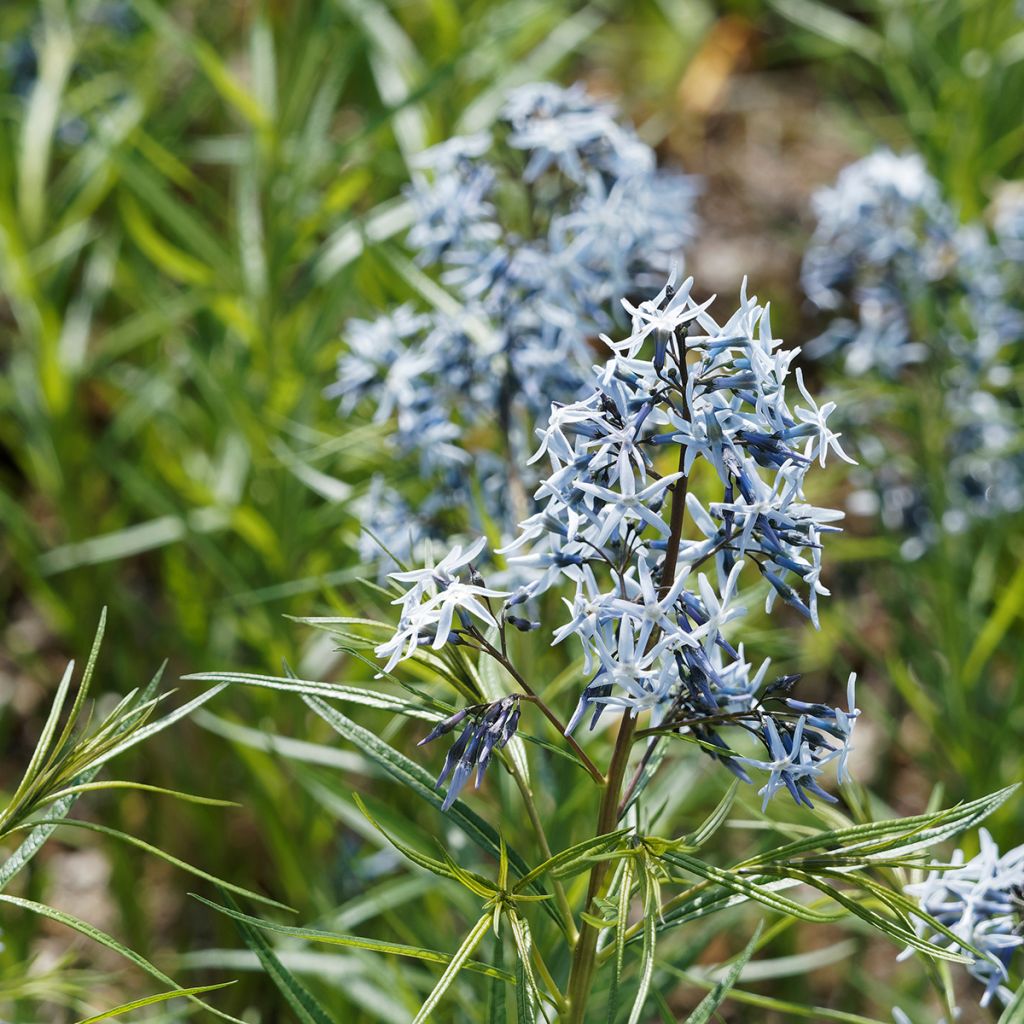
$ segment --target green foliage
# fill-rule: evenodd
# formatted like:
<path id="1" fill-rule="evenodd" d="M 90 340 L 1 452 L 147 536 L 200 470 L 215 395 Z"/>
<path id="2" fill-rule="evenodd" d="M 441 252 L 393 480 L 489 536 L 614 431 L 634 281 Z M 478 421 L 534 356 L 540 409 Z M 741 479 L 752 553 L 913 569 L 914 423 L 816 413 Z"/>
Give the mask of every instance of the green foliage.
<path id="1" fill-rule="evenodd" d="M 839 79 L 841 86 L 878 125 L 878 133 L 896 147 L 908 144 L 923 154 L 965 218 L 975 218 L 984 210 L 999 182 L 1018 179 L 1024 172 L 1024 136 L 1017 107 L 1008 97 L 1019 97 L 1024 91 L 1024 24 L 1014 0 L 870 0 L 834 5 L 812 0 L 769 0 L 769 6 L 781 15 L 789 27 L 785 45 L 816 55 L 822 76 Z"/>
<path id="2" fill-rule="evenodd" d="M 152 714 L 167 695 L 157 693 L 163 668 L 143 690 L 131 692 L 93 726 L 87 702 L 105 630 L 106 613 L 104 609 L 79 687 L 61 725 L 74 674 L 74 662 L 70 663 L 62 677 L 42 731 L 21 780 L 0 814 L 0 843 L 12 841 L 23 831 L 29 834 L 0 865 L 0 889 L 4 888 L 24 869 L 57 829 L 74 826 L 95 831 L 142 849 L 208 881 L 219 882 L 213 876 L 129 834 L 99 824 L 68 818 L 71 808 L 82 794 L 104 788 L 136 788 L 132 782 L 95 783 L 94 779 L 106 763 L 179 721 L 221 691 L 222 683 L 158 719 Z M 0 902 L 19 910 L 53 920 L 110 949 L 161 982 L 172 986 L 174 991 L 133 1003 L 90 1020 L 95 1020 L 177 996 L 185 996 L 227 1021 L 237 1020 L 198 999 L 198 995 L 223 985 L 182 988 L 148 959 L 99 928 L 70 913 L 33 900 L 0 892 Z M 224 803 L 153 787 L 141 787 L 149 792 L 154 791 L 192 802 L 220 804 Z M 220 883 L 250 898 L 280 906 L 277 902 L 230 883 Z"/>

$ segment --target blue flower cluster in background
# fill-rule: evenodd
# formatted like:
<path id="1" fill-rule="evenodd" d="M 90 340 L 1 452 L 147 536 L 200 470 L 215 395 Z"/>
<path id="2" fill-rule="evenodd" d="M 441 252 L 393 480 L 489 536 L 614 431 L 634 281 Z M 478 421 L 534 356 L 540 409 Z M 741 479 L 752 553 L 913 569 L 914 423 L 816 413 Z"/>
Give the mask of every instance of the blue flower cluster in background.
<path id="1" fill-rule="evenodd" d="M 879 511 L 887 527 L 909 534 L 903 546 L 906 557 L 919 556 L 942 530 L 961 532 L 978 517 L 1016 512 L 1024 507 L 1024 455 L 1020 443 L 1022 420 L 1016 348 L 1024 333 L 1024 202 L 1006 202 L 994 218 L 994 233 L 981 223 L 961 224 L 919 155 L 898 156 L 884 149 L 844 169 L 833 187 L 822 190 L 813 198 L 817 227 L 803 264 L 803 287 L 815 306 L 835 315 L 825 332 L 807 347 L 810 355 L 841 360 L 846 374 L 875 376 L 882 382 L 879 401 L 851 404 L 866 470 L 856 478 L 864 486 L 853 507 Z M 931 407 L 930 422 L 919 422 L 901 433 L 923 436 L 944 476 L 942 494 L 928 493 L 922 452 L 891 444 L 884 430 L 907 412 L 905 398 L 896 381 L 916 374 L 915 391 Z"/>
<path id="2" fill-rule="evenodd" d="M 448 510 L 482 505 L 488 518 L 506 531 L 529 511 L 528 485 L 518 474 L 535 425 L 554 400 L 573 400 L 581 395 L 593 361 L 595 336 L 625 323 L 617 299 L 626 294 L 639 301 L 652 295 L 695 232 L 695 179 L 657 168 L 655 152 L 617 119 L 615 107 L 593 99 L 581 85 L 530 84 L 511 92 L 493 131 L 449 140 L 423 153 L 407 193 L 416 217 L 407 239 L 419 265 L 434 271 L 453 300 L 450 308 L 421 311 L 406 304 L 373 321 L 355 320 L 346 325 L 336 382 L 328 391 L 348 414 L 364 401 L 375 404 L 377 422 L 388 425 L 395 454 L 415 464 L 418 475 L 434 483 L 435 502 L 421 509 L 410 540 L 407 518 L 393 513 L 405 500 L 380 483 L 360 509 L 367 528 L 398 556 L 408 555 L 417 537 Z"/>
<path id="3" fill-rule="evenodd" d="M 924 881 L 907 887 L 906 892 L 919 900 L 922 909 L 984 955 L 967 968 L 985 987 L 981 999 L 981 1006 L 987 1006 L 995 994 L 1005 1005 L 1014 994 L 1007 986 L 1009 964 L 1015 952 L 1024 942 L 1021 931 L 1024 888 L 1024 846 L 1019 846 L 1002 855 L 989 833 L 981 828 L 979 835 L 981 849 L 977 856 L 966 862 L 962 850 L 954 851 L 951 868 L 932 871 Z M 955 943 L 942 933 L 930 934 L 927 924 L 917 923 L 918 934 L 942 945 L 955 947 Z"/>
<path id="4" fill-rule="evenodd" d="M 843 513 L 807 503 L 802 484 L 811 466 L 831 453 L 847 458 L 828 422 L 835 405 L 817 406 L 796 370 L 799 399 L 790 407 L 785 386 L 796 351 L 772 336 L 768 312 L 742 289 L 739 309 L 721 326 L 691 294 L 692 278 L 677 289 L 673 278 L 654 298 L 636 304 L 623 300 L 632 328 L 623 340 L 604 339 L 614 358 L 592 370 L 590 393 L 574 402 L 554 403 L 534 460 L 546 458 L 551 469 L 534 494 L 539 510 L 521 522 L 519 536 L 503 550 L 525 582 L 512 591 L 489 589 L 472 564 L 483 553 L 482 539 L 466 551 L 459 546 L 434 566 L 390 575 L 409 588 L 396 601 L 402 614 L 395 635 L 376 649 L 388 672 L 427 644 L 437 653 L 451 643 L 506 660 L 505 624 L 523 628 L 510 612 L 552 590 L 567 592 L 565 620 L 554 628 L 555 644 L 573 637 L 583 645 L 585 682 L 567 734 L 588 714 L 593 727 L 609 706 L 634 717 L 650 711 L 650 728 L 686 735 L 748 783 L 748 769 L 765 772 L 764 804 L 781 788 L 809 807 L 811 795 L 831 800 L 818 781 L 831 761 L 843 779 L 857 710 L 850 678 L 846 710 L 792 698 L 797 676 L 766 683 L 768 660 L 756 668 L 725 635 L 725 626 L 744 612 L 735 602 L 742 568 L 756 569 L 767 584 L 767 607 L 779 598 L 817 623 L 823 539 Z M 708 462 L 719 478 L 721 500 L 702 503 L 687 484 L 697 460 Z M 459 741 L 474 754 L 512 713 L 489 710 Z M 766 756 L 751 757 L 731 749 L 719 733 L 724 726 L 757 738 Z M 469 777 L 472 758 L 451 781 L 455 789 Z"/>

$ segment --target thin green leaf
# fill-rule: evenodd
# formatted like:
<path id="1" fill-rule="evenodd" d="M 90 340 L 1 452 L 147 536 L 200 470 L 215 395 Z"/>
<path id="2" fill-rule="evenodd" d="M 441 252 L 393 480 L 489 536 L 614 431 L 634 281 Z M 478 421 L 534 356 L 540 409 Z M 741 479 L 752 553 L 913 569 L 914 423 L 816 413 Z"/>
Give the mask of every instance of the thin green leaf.
<path id="1" fill-rule="evenodd" d="M 890 856 L 894 853 L 902 855 L 933 845 L 975 826 L 1005 802 L 1017 790 L 1019 783 L 981 798 L 943 811 L 901 819 L 890 819 L 824 832 L 771 849 L 742 863 L 745 868 L 769 861 L 790 861 L 803 854 L 824 849 L 831 853 L 847 856 L 860 855 L 867 861 L 875 854 Z"/>
<path id="2" fill-rule="evenodd" d="M 733 804 L 739 785 L 739 780 L 735 778 L 729 788 L 713 811 L 695 832 L 687 838 L 687 845 L 693 848 L 699 848 L 707 843 L 714 835 L 726 820 Z"/>
<path id="3" fill-rule="evenodd" d="M 618 1012 L 621 978 L 624 965 L 624 960 L 629 911 L 631 901 L 635 860 L 632 856 L 622 861 L 622 869 L 616 882 L 618 894 L 618 910 L 615 922 L 616 934 L 612 980 L 608 1003 L 608 1024 L 614 1024 Z"/>
<path id="4" fill-rule="evenodd" d="M 759 922 L 754 933 L 747 945 L 730 966 L 729 970 L 701 1002 L 687 1019 L 686 1024 L 706 1024 L 726 997 L 739 977 L 743 969 L 752 956 L 761 932 L 761 925 Z"/>
<path id="5" fill-rule="evenodd" d="M 541 1005 L 542 995 L 537 984 L 532 965 L 533 941 L 528 922 L 513 911 L 509 911 L 506 915 L 516 948 L 519 962 L 516 982 L 529 993 L 526 1002 L 534 1007 Z M 534 1020 L 532 1016 L 526 1020 Z"/>
<path id="6" fill-rule="evenodd" d="M 193 893 L 192 897 L 207 906 L 236 920 L 266 931 L 323 944 L 365 949 L 375 952 L 410 957 L 428 962 L 446 964 L 451 962 L 453 955 L 426 948 L 303 927 L 283 925 L 245 914 L 241 911 L 220 905 Z M 511 983 L 515 980 L 512 974 L 493 966 L 475 961 L 466 961 L 465 969 Z"/>
<path id="7" fill-rule="evenodd" d="M 638 1024 L 647 996 L 653 975 L 656 948 L 657 888 L 648 866 L 645 861 L 644 869 L 638 877 L 642 895 L 642 912 L 643 916 L 642 929 L 641 970 L 636 996 L 629 1019 L 628 1024 Z M 620 921 L 620 928 L 625 923 Z"/>
<path id="8" fill-rule="evenodd" d="M 201 994 L 225 988 L 235 984 L 234 980 L 222 983 L 168 991 L 124 1003 L 104 1012 L 80 1021 L 76 1024 L 95 1024 L 132 1011 L 173 999 Z"/>
<path id="9" fill-rule="evenodd" d="M 867 908 L 861 900 L 853 897 L 824 882 L 820 878 L 791 869 L 791 877 L 814 887 L 883 934 L 891 938 L 898 943 L 908 945 L 935 958 L 963 964 L 972 964 L 975 958 L 955 953 L 950 950 L 920 938 L 908 928 Z"/>
<path id="10" fill-rule="evenodd" d="M 74 785 L 50 794 L 40 801 L 40 805 L 58 801 L 69 795 L 77 796 L 87 792 L 122 789 L 128 789 L 168 796 L 189 803 L 206 806 L 227 807 L 240 807 L 239 802 L 212 798 L 152 785 L 123 780 L 110 780 L 112 781 L 82 783 Z"/>
<path id="11" fill-rule="evenodd" d="M 355 687 L 283 677 L 231 672 L 194 673 L 181 678 L 186 681 L 198 681 L 246 685 L 355 703 L 430 721 L 439 721 L 443 716 L 437 712 L 388 693 Z"/>
<path id="12" fill-rule="evenodd" d="M 336 1024 L 320 1004 L 306 988 L 280 961 L 269 944 L 258 930 L 246 923 L 242 914 L 242 919 L 235 918 L 235 924 L 246 945 L 257 957 L 268 975 L 291 1007 L 301 1024 Z M 227 901 L 232 904 L 231 910 L 238 910 L 229 896 L 224 894 Z"/>
<path id="13" fill-rule="evenodd" d="M 998 1020 L 997 1024 L 1024 1024 L 1024 982 L 1017 989 L 1009 1004 L 1008 1003 Z"/>
<path id="14" fill-rule="evenodd" d="M 489 911 L 481 917 L 471 930 L 451 960 L 441 977 L 413 1020 L 412 1024 L 423 1024 L 429 1019 L 431 1014 L 455 979 L 459 972 L 467 963 L 488 930 L 491 922 L 491 915 Z"/>
<path id="15" fill-rule="evenodd" d="M 592 861 L 591 855 L 616 843 L 632 830 L 625 828 L 617 831 L 585 840 L 561 851 L 531 870 L 515 884 L 512 891 L 517 891 L 546 873 L 550 872 L 560 877 L 567 877 L 571 872 L 573 865 L 578 862 L 583 866 L 588 866 Z"/>
<path id="16" fill-rule="evenodd" d="M 444 801 L 434 790 L 432 777 L 422 767 L 396 750 L 373 733 L 357 725 L 336 709 L 315 697 L 303 696 L 305 703 L 337 732 L 354 744 L 367 756 L 410 790 L 440 810 Z M 494 829 L 461 801 L 456 801 L 447 811 L 447 818 L 453 822 L 476 844 L 496 858 L 500 858 L 500 844 L 498 835 Z M 510 862 L 520 876 L 525 876 L 529 871 L 523 858 L 510 846 L 508 853 Z M 549 903 L 543 903 L 545 910 L 555 921 L 559 921 L 558 911 Z M 539 894 L 544 894 L 537 883 L 531 883 L 531 887 Z"/>
<path id="17" fill-rule="evenodd" d="M 70 914 L 30 900 L 5 894 L 0 894 L 0 901 L 53 920 L 75 930 L 116 953 L 153 977 L 177 991 L 184 991 L 171 978 L 145 958 L 122 944 L 105 932 Z M 187 998 L 224 1020 L 237 1024 L 246 1023 L 223 1012 L 193 995 Z M 322 1024 L 334 1024 L 327 1021 Z"/>
<path id="18" fill-rule="evenodd" d="M 353 799 L 362 813 L 374 828 L 393 846 L 408 859 L 420 867 L 438 876 L 455 880 L 456 876 L 448 864 L 441 862 L 406 845 L 399 841 L 378 822 L 369 811 L 359 795 L 353 793 Z"/>
<path id="19" fill-rule="evenodd" d="M 93 767 L 98 767 L 131 748 L 172 725 L 206 703 L 226 688 L 227 684 L 219 684 L 211 688 L 167 715 L 132 732 L 125 740 L 108 750 L 93 762 Z"/>
<path id="20" fill-rule="evenodd" d="M 171 854 L 132 835 L 99 823 L 73 819 L 45 819 L 39 824 L 81 828 L 111 837 L 141 849 L 167 862 L 180 869 L 205 880 L 217 886 L 254 901 L 286 911 L 296 913 L 294 909 L 277 901 L 219 878 L 176 857 Z"/>
<path id="21" fill-rule="evenodd" d="M 71 736 L 88 693 L 105 632 L 107 617 L 107 610 L 105 606 L 101 611 L 100 617 L 93 643 L 78 690 L 63 731 L 55 746 L 55 750 L 60 750 Z"/>
<path id="22" fill-rule="evenodd" d="M 719 868 L 705 863 L 684 853 L 674 851 L 665 853 L 661 859 L 699 877 L 704 878 L 730 891 L 756 901 L 776 911 L 816 923 L 828 923 L 841 919 L 842 913 L 828 913 L 816 911 L 778 894 L 773 887 L 762 885 L 762 879 L 744 877 L 731 870 Z"/>

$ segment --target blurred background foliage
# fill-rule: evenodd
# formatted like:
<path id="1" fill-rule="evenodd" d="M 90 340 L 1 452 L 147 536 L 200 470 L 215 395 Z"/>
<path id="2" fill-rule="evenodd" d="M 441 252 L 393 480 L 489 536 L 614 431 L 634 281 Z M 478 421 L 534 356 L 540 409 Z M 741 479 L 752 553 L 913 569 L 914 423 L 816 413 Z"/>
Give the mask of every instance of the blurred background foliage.
<path id="1" fill-rule="evenodd" d="M 1019 6 L 1005 0 L 875 0 L 831 5 L 810 0 L 614 0 L 585 4 L 553 0 L 273 0 L 212 4 L 186 0 L 9 0 L 0 6 L 0 643 L 0 787 L 12 791 L 36 740 L 65 660 L 88 651 L 100 605 L 109 605 L 108 639 L 93 689 L 119 697 L 171 660 L 167 677 L 216 668 L 278 672 L 284 658 L 305 678 L 369 679 L 369 669 L 340 661 L 330 639 L 284 618 L 328 612 L 359 614 L 380 600 L 357 584 L 357 526 L 346 505 L 387 457 L 376 425 L 341 422 L 321 392 L 330 383 L 344 319 L 371 314 L 415 294 L 395 265 L 408 215 L 401 193 L 412 154 L 455 133 L 487 125 L 510 85 L 551 77 L 615 96 L 667 162 L 704 176 L 703 230 L 690 262 L 702 289 L 734 294 L 744 273 L 775 309 L 778 333 L 798 344 L 821 329 L 802 303 L 797 270 L 810 225 L 808 196 L 846 163 L 879 143 L 919 150 L 965 217 L 983 216 L 1001 187 L 1023 175 L 1024 26 Z M 1024 539 L 1019 518 L 991 522 L 907 564 L 873 520 L 853 519 L 834 552 L 822 631 L 799 641 L 764 635 L 783 671 L 798 666 L 825 686 L 857 667 L 868 682 L 861 778 L 898 811 L 921 811 L 938 782 L 953 801 L 1020 779 L 1024 710 L 1018 704 L 1024 600 Z M 85 813 L 342 928 L 377 919 L 380 933 L 410 939 L 431 926 L 427 886 L 419 876 L 386 876 L 394 863 L 369 844 L 349 791 L 358 783 L 387 823 L 437 831 L 432 811 L 384 802 L 372 768 L 335 742 L 299 703 L 248 690 L 226 692 L 194 719 L 126 757 L 120 776 L 243 802 L 243 809 L 180 808 L 133 793 L 90 795 Z M 239 975 L 217 1004 L 266 1022 L 288 1019 L 229 924 L 186 897 L 187 880 L 132 850 L 74 833 L 25 871 L 24 892 L 73 908 L 195 984 Z M 63 1020 L 59 1006 L 110 1005 L 147 987 L 64 933 L 4 914 L 0 1017 Z M 338 1020 L 402 1019 L 399 968 L 352 953 L 309 961 Z M 869 959 L 844 970 L 843 1008 L 884 1000 Z M 827 975 L 779 980 L 771 991 L 810 1000 Z M 997 839 L 1019 842 L 1020 801 L 993 822 Z M 403 908 L 423 898 L 427 916 L 414 922 Z M 887 970 L 884 986 L 917 983 Z M 842 474 L 828 478 L 842 506 Z"/>

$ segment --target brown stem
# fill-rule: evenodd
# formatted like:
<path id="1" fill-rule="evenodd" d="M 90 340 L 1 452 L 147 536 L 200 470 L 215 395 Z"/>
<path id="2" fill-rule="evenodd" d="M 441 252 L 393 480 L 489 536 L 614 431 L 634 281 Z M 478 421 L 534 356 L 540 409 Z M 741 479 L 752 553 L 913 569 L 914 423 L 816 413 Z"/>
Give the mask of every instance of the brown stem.
<path id="1" fill-rule="evenodd" d="M 596 782 L 602 786 L 605 782 L 605 777 L 572 736 L 565 733 L 566 727 L 550 707 L 541 699 L 515 667 L 511 660 L 484 638 L 482 634 L 476 633 L 475 638 L 482 645 L 481 649 L 497 660 L 509 673 L 520 687 L 531 699 L 563 737 Z"/>

